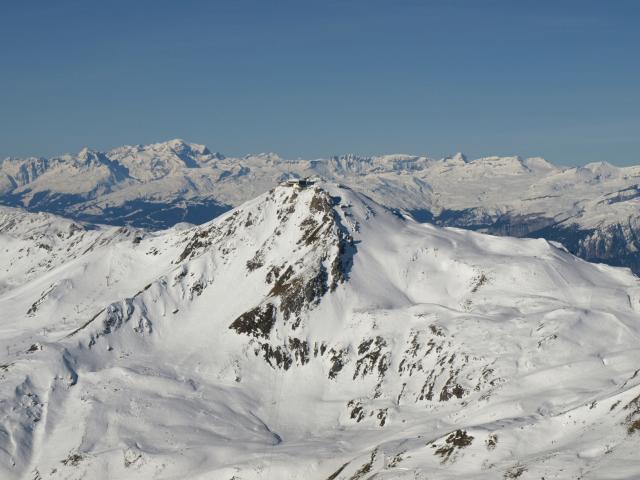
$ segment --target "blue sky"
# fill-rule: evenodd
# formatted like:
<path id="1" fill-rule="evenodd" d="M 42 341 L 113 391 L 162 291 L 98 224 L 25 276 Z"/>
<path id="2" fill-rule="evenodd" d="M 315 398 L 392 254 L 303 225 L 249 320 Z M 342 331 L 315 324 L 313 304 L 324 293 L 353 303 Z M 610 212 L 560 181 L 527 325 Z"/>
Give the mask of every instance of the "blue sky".
<path id="1" fill-rule="evenodd" d="M 640 1 L 509 1 L 475 0 L 263 1 L 63 0 L 59 1 L 4 2 L 0 11 L 0 157 L 74 152 L 86 145 L 102 150 L 129 143 L 149 143 L 179 137 L 231 155 L 273 150 L 287 157 L 321 157 L 342 153 L 425 153 L 437 158 L 460 150 L 472 157 L 494 154 L 540 155 L 562 165 L 604 160 L 620 165 L 640 162 Z"/>

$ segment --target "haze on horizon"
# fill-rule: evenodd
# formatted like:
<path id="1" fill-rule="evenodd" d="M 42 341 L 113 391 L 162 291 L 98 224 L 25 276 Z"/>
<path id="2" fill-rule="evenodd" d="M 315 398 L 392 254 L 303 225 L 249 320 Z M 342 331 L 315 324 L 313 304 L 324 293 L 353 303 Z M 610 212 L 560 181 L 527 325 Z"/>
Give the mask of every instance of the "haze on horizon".
<path id="1" fill-rule="evenodd" d="M 511 2 L 498 0 L 437 2 L 361 0 L 346 2 L 254 1 L 86 1 L 69 0 L 54 3 L 41 1 L 5 4 L 0 21 L 4 41 L 0 42 L 0 156 L 50 156 L 79 150 L 85 145 L 104 150 L 124 144 L 152 143 L 178 137 L 233 156 L 272 150 L 287 158 L 315 158 L 350 152 L 362 154 L 411 153 L 440 157 L 462 150 L 470 159 L 488 155 L 542 156 L 554 163 L 566 165 L 605 161 L 618 165 L 640 163 L 640 91 L 639 29 L 640 5 L 632 1 Z"/>

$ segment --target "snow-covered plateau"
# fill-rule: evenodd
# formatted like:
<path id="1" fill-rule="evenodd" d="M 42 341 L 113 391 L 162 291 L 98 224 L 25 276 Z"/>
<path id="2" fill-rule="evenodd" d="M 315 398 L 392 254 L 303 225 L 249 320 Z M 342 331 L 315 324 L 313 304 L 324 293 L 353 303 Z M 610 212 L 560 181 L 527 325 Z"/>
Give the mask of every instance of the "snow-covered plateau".
<path id="1" fill-rule="evenodd" d="M 147 194 L 215 195 L 216 203 L 239 206 L 198 227 L 182 224 L 153 232 L 130 226 L 103 226 L 0 206 L 0 479 L 218 479 L 222 480 L 491 479 L 639 479 L 640 475 L 640 280 L 627 269 L 586 262 L 552 241 L 494 236 L 419 222 L 343 185 L 322 182 L 306 188 L 291 186 L 266 187 L 289 167 L 271 156 L 229 162 L 201 147 L 202 166 L 177 165 L 178 173 L 166 174 L 169 162 L 149 171 L 137 147 L 127 147 L 105 155 L 84 151 L 85 163 L 76 158 L 51 162 L 7 176 L 8 194 L 25 203 L 58 195 L 65 213 L 88 214 Z M 538 211 L 542 206 L 560 211 L 569 203 L 562 195 L 552 200 L 534 199 L 568 183 L 578 201 L 571 211 L 576 219 L 588 207 L 603 215 L 588 222 L 610 221 L 606 210 L 633 206 L 632 194 L 619 193 L 619 200 L 601 203 L 588 196 L 634 171 L 600 166 L 561 170 L 537 160 L 487 159 L 467 163 L 461 158 L 438 161 L 397 157 L 296 163 L 297 173 L 318 172 L 329 178 L 342 167 L 345 177 L 395 208 L 442 208 L 461 212 L 470 201 L 495 209 L 499 199 Z M 77 180 L 61 183 L 59 169 Z M 463 180 L 487 175 L 483 185 Z M 538 180 L 510 199 L 531 177 Z M 244 196 L 268 190 L 243 204 Z M 19 163 L 3 163 L 5 173 Z"/>
<path id="2" fill-rule="evenodd" d="M 460 154 L 439 160 L 413 155 L 389 155 L 369 157 L 350 155 L 314 160 L 285 160 L 274 154 L 260 154 L 230 159 L 201 145 L 173 140 L 164 143 L 120 147 L 104 153 L 85 149 L 77 154 L 50 158 L 8 158 L 0 163 L 0 204 L 59 214 L 75 220 L 158 229 L 167 228 L 179 222 L 202 223 L 272 188 L 289 175 L 316 176 L 350 186 L 388 207 L 408 211 L 418 220 L 448 226 L 455 226 L 501 235 L 540 238 L 562 242 L 569 251 L 587 260 L 628 267 L 640 273 L 640 165 L 619 168 L 604 162 L 578 167 L 558 167 L 540 158 L 490 157 L 470 161 Z"/>

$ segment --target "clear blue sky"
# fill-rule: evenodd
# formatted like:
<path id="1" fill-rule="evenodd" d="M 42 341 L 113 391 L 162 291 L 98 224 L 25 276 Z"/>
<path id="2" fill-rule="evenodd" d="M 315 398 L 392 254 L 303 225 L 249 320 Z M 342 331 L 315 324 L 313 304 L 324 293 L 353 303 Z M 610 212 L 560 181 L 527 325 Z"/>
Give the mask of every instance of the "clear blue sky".
<path id="1" fill-rule="evenodd" d="M 154 142 L 179 137 L 231 155 L 272 150 L 290 158 L 308 158 L 348 152 L 364 154 L 402 152 L 443 156 L 460 150 L 473 157 L 491 154 L 540 155 L 562 165 L 604 160 L 617 164 L 640 163 L 640 1 L 488 0 L 393 1 L 305 0 L 277 1 L 51 0 L 4 2 L 0 8 L 0 156 L 48 155 L 77 151 L 85 145 L 104 150 L 121 144 Z"/>

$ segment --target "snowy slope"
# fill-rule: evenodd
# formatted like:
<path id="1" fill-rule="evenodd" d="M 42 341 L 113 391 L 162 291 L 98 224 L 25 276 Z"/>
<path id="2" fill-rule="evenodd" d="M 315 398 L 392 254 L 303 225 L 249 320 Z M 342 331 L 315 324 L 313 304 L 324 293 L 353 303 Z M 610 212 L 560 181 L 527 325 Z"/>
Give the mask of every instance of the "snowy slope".
<path id="1" fill-rule="evenodd" d="M 0 478 L 166 478 L 249 479 L 482 478 L 636 478 L 640 472 L 640 282 L 628 270 L 587 263 L 543 240 L 503 238 L 414 222 L 345 187 L 327 183 L 304 189 L 278 187 L 200 227 L 178 227 L 150 234 L 109 227 L 92 227 L 49 216 L 2 211 L 0 248 L 23 253 L 19 269 L 3 266 L 5 278 L 0 296 L 0 379 Z M 36 243 L 46 241 L 59 253 L 48 265 Z"/>
<path id="2" fill-rule="evenodd" d="M 490 157 L 470 161 L 461 154 L 439 160 L 413 155 L 390 155 L 367 157 L 348 155 L 326 159 L 289 161 L 271 153 L 229 159 L 200 145 L 173 140 L 157 144 L 119 147 L 103 154 L 86 148 L 78 154 L 46 159 L 7 159 L 0 163 L 0 203 L 63 215 L 75 220 L 158 229 L 167 228 L 178 222 L 202 223 L 272 188 L 289 175 L 306 176 L 319 175 L 328 180 L 343 183 L 367 194 L 385 206 L 410 211 L 418 220 L 483 231 L 501 235 L 524 236 L 560 241 L 572 252 L 587 260 L 629 267 L 640 273 L 640 166 L 618 168 L 606 163 L 596 163 L 574 168 L 557 167 L 540 158 Z"/>

